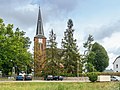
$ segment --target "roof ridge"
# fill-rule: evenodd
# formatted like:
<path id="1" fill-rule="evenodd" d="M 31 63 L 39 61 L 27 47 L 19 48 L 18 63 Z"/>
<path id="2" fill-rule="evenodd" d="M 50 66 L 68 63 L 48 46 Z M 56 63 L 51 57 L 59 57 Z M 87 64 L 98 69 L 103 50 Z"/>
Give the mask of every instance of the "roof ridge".
<path id="1" fill-rule="evenodd" d="M 120 58 L 120 54 L 115 60 L 113 63 L 114 64 L 117 59 Z"/>

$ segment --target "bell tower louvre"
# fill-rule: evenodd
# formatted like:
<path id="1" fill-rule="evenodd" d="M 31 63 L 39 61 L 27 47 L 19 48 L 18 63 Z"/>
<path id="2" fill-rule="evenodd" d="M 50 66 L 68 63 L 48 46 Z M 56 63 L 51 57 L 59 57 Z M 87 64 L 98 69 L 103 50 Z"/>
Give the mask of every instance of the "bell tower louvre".
<path id="1" fill-rule="evenodd" d="M 42 19 L 41 15 L 40 6 L 39 9 L 38 16 L 37 25 L 36 34 L 34 38 L 34 75 L 36 76 L 41 74 L 44 67 L 44 66 L 46 59 L 46 37 L 44 36 L 44 32 Z"/>

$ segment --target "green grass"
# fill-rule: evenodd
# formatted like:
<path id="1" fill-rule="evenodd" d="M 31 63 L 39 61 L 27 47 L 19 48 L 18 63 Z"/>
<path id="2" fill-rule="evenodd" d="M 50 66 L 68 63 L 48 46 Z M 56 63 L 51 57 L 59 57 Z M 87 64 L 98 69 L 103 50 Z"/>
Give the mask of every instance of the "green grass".
<path id="1" fill-rule="evenodd" d="M 0 85 L 0 90 L 119 90 L 119 83 L 117 82 L 102 82 L 92 83 L 88 83 L 72 82 L 1 82 Z"/>

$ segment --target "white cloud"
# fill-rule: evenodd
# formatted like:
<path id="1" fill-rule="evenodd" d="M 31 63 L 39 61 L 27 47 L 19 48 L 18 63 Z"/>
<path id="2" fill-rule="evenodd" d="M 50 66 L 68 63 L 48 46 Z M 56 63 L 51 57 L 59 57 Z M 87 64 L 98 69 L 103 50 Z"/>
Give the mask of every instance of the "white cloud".
<path id="1" fill-rule="evenodd" d="M 96 39 L 104 39 L 106 37 L 111 37 L 112 34 L 118 32 L 120 32 L 120 21 L 118 20 L 117 22 L 113 22 L 109 24 L 105 25 L 104 25 L 95 32 L 95 35 Z"/>
<path id="2" fill-rule="evenodd" d="M 120 55 L 120 32 L 116 32 L 118 33 L 112 33 L 111 37 L 107 37 L 100 41 L 99 41 L 103 46 L 106 50 L 108 54 L 109 58 L 109 64 L 108 69 L 113 69 L 113 62 L 116 58 L 117 57 Z"/>
<path id="3" fill-rule="evenodd" d="M 55 14 L 58 10 L 60 12 L 58 13 L 64 12 L 68 12 L 66 13 L 70 12 L 75 9 L 75 8 L 79 3 L 81 1 L 82 3 L 82 0 L 47 0 L 42 1 L 38 0 L 32 0 L 32 4 L 38 4 L 39 6 L 39 4 L 43 6 L 46 6 L 46 9 L 48 7 L 52 7 L 50 8 L 54 10 L 53 14 L 54 12 Z M 43 5 L 43 3 L 44 3 L 44 4 Z"/>
<path id="4" fill-rule="evenodd" d="M 118 33 L 114 33 L 110 36 L 112 37 L 107 38 L 109 37 L 104 38 L 103 40 L 103 44 L 107 50 L 108 52 L 116 54 L 120 54 L 120 49 L 119 51 L 120 47 L 120 32 L 116 32 Z"/>

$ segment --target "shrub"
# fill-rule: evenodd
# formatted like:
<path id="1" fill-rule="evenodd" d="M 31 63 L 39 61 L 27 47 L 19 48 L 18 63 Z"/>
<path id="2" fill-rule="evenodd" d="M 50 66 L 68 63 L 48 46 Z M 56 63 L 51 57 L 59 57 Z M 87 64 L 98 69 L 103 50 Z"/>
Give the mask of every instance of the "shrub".
<path id="1" fill-rule="evenodd" d="M 89 72 L 91 73 L 88 73 L 89 80 L 92 82 L 98 81 L 97 80 L 98 74 L 94 72 Z"/>
<path id="2" fill-rule="evenodd" d="M 120 72 L 99 72 L 99 75 L 107 75 L 116 76 L 120 76 Z"/>
<path id="3" fill-rule="evenodd" d="M 82 77 L 86 77 L 87 75 L 87 73 L 79 73 L 79 76 Z"/>

